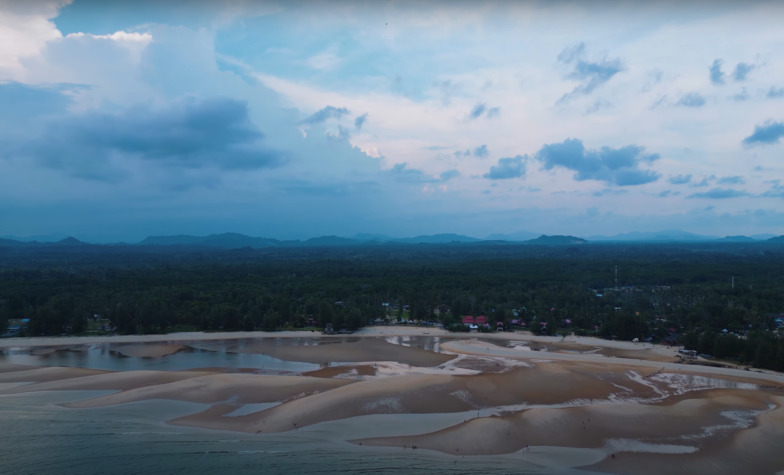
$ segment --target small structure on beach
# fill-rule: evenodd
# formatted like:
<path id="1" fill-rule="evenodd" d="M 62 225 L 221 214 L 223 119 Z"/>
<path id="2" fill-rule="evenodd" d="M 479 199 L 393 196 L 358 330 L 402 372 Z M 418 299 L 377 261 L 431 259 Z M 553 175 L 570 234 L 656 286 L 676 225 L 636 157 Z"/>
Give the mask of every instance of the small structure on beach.
<path id="1" fill-rule="evenodd" d="M 696 350 L 692 350 L 680 349 L 678 354 L 682 355 L 687 358 L 691 359 L 695 359 L 697 358 L 697 354 Z"/>
<path id="2" fill-rule="evenodd" d="M 29 324 L 30 320 L 29 318 L 24 318 L 20 319 L 9 319 L 6 331 L 2 336 L 5 337 L 16 337 L 24 334 Z"/>

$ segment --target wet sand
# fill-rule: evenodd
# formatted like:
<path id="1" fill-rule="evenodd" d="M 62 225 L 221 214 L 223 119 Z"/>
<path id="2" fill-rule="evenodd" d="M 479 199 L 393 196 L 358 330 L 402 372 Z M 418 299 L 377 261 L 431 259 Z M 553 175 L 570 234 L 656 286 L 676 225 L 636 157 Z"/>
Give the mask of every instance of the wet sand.
<path id="1" fill-rule="evenodd" d="M 172 354 L 183 350 L 186 348 L 184 345 L 171 343 L 146 343 L 140 344 L 135 344 L 116 345 L 113 350 L 125 356 L 131 357 L 154 358 L 158 358 Z"/>
<path id="2" fill-rule="evenodd" d="M 440 330 L 404 327 L 373 327 L 345 338 L 298 332 L 266 334 L 206 334 L 192 334 L 94 339 L 17 339 L 0 341 L 0 347 L 40 351 L 96 343 L 115 343 L 114 350 L 128 357 L 161 358 L 187 347 L 266 354 L 280 359 L 325 364 L 322 369 L 301 374 L 264 374 L 250 370 L 238 372 L 215 368 L 186 371 L 103 371 L 79 368 L 32 367 L 0 364 L 0 395 L 59 390 L 113 390 L 109 393 L 63 405 L 82 409 L 160 399 L 209 404 L 206 410 L 168 420 L 168 424 L 260 434 L 300 431 L 316 434 L 319 427 L 349 427 L 337 436 L 358 446 L 398 447 L 402 450 L 432 450 L 451 456 L 512 454 L 536 465 L 567 468 L 579 466 L 589 471 L 612 473 L 739 473 L 773 473 L 784 470 L 784 378 L 782 374 L 680 364 L 674 348 L 582 338 L 548 338 L 516 333 L 481 335 L 449 334 Z M 439 337 L 440 353 L 401 344 L 395 337 Z M 387 424 L 361 430 L 362 424 L 395 414 L 405 425 Z"/>

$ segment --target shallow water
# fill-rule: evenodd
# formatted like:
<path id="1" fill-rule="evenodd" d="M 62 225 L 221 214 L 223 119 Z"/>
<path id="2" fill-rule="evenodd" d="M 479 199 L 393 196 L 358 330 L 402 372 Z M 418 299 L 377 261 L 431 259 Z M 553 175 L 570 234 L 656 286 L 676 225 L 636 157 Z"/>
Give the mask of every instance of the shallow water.
<path id="1" fill-rule="evenodd" d="M 359 337 L 349 337 L 338 338 L 307 337 L 295 338 L 274 338 L 196 341 L 192 342 L 169 342 L 176 345 L 187 345 L 185 349 L 162 357 L 146 358 L 122 355 L 118 349 L 126 344 L 106 343 L 67 346 L 44 354 L 33 354 L 36 349 L 28 347 L 0 349 L 0 363 L 29 365 L 74 367 L 116 371 L 147 370 L 160 370 L 167 371 L 206 368 L 224 368 L 230 370 L 248 369 L 266 373 L 302 373 L 317 370 L 330 364 L 323 365 L 304 362 L 288 361 L 255 352 L 258 344 L 269 347 L 288 346 L 318 346 L 357 342 Z M 393 344 L 439 352 L 441 339 L 437 337 L 395 337 L 381 338 Z M 134 343 L 132 345 L 160 345 L 168 342 Z M 246 347 L 253 345 L 254 352 L 245 352 Z"/>
<path id="2" fill-rule="evenodd" d="M 107 394 L 113 391 L 54 391 L 0 396 L 0 473 L 26 474 L 185 473 L 350 473 L 589 473 L 584 471 L 549 468 L 547 461 L 555 460 L 546 448 L 525 455 L 491 456 L 452 456 L 430 451 L 383 447 L 356 446 L 342 440 L 344 433 L 360 435 L 365 431 L 394 425 L 403 434 L 401 424 L 421 429 L 425 415 L 414 415 L 418 423 L 412 424 L 406 416 L 378 416 L 373 422 L 345 420 L 318 424 L 290 433 L 257 435 L 171 426 L 161 422 L 206 409 L 208 405 L 162 400 L 142 401 L 114 406 L 85 409 L 64 408 L 58 404 Z M 193 347 L 159 358 L 128 357 L 118 353 L 116 345 L 109 343 L 76 346 L 39 355 L 31 354 L 29 348 L 7 349 L 0 356 L 0 363 L 77 367 L 119 371 L 140 370 L 184 370 L 198 368 L 252 369 L 261 372 L 299 373 L 318 369 L 321 365 L 280 360 L 266 355 L 240 352 L 247 342 L 210 341 L 209 349 Z M 438 351 L 440 339 L 435 338 L 397 338 L 392 343 Z M 334 344 L 341 340 L 313 338 L 300 341 L 271 339 L 262 341 L 261 345 Z M 455 414 L 431 415 L 432 431 L 451 424 L 440 419 L 453 419 Z M 236 409 L 234 416 L 261 409 L 256 405 Z M 585 457 L 576 453 L 572 457 Z"/>
<path id="3" fill-rule="evenodd" d="M 189 347 L 176 353 L 161 357 L 151 358 L 131 357 L 120 354 L 116 349 L 116 345 L 109 343 L 100 343 L 58 350 L 47 354 L 39 355 L 32 355 L 29 348 L 15 349 L 8 349 L 0 353 L 0 363 L 47 366 L 63 366 L 118 371 L 145 370 L 161 370 L 165 371 L 220 367 L 231 370 L 244 369 L 252 369 L 261 372 L 284 372 L 298 373 L 317 370 L 322 366 L 317 364 L 282 360 L 267 355 L 247 353 L 228 352 L 225 344 L 213 344 L 210 350 Z"/>
<path id="4" fill-rule="evenodd" d="M 205 405 L 161 400 L 145 401 L 103 408 L 67 409 L 56 405 L 63 402 L 104 394 L 100 391 L 59 391 L 0 397 L 0 441 L 2 474 L 75 474 L 82 475 L 116 473 L 130 474 L 185 473 L 278 474 L 301 473 L 450 473 L 589 473 L 582 471 L 547 468 L 514 456 L 488 457 L 454 457 L 427 451 L 396 448 L 359 447 L 348 443 L 323 439 L 317 434 L 330 427 L 315 427 L 293 433 L 276 435 L 252 435 L 169 426 L 158 421 L 201 410 Z"/>
<path id="5" fill-rule="evenodd" d="M 346 433 L 358 438 L 388 433 L 405 433 L 407 424 L 422 432 L 436 431 L 453 424 L 462 414 L 375 415 L 318 424 L 287 433 L 256 435 L 170 426 L 162 422 L 207 409 L 208 405 L 161 400 L 152 400 L 92 409 L 66 409 L 57 404 L 110 393 L 98 391 L 59 391 L 0 396 L 0 473 L 28 474 L 157 473 L 322 473 L 593 473 L 584 470 L 562 468 L 565 458 L 572 465 L 596 463 L 607 453 L 620 451 L 679 454 L 694 452 L 690 438 L 661 444 L 625 439 L 611 439 L 603 449 L 533 448 L 529 453 L 498 456 L 457 456 L 399 447 L 361 447 L 342 441 Z M 243 340 L 193 342 L 183 351 L 157 358 L 124 357 L 113 343 L 90 344 L 33 355 L 28 347 L 0 351 L 0 363 L 91 368 L 118 371 L 141 370 L 184 370 L 202 368 L 248 369 L 262 373 L 300 373 L 320 369 L 323 365 L 282 360 L 258 353 L 244 353 L 245 347 L 254 352 L 260 346 L 327 345 L 354 341 L 350 336 L 345 339 L 314 338 Z M 647 380 L 630 371 L 630 379 L 677 393 L 716 387 L 755 389 L 755 385 L 727 382 L 718 378 L 661 373 Z M 394 337 L 379 338 L 385 342 L 438 352 L 445 339 L 434 337 Z M 720 432 L 749 426 L 757 412 L 724 413 L 728 424 L 705 429 Z M 534 407 L 524 404 L 479 410 L 478 418 Z M 229 416 L 239 416 L 275 406 L 267 403 L 240 406 Z M 582 405 L 585 401 L 573 401 L 551 407 Z M 712 433 L 693 434 L 691 438 L 709 437 Z M 394 406 L 394 399 L 374 402 Z M 17 383 L 5 383 L 0 389 L 14 387 Z"/>

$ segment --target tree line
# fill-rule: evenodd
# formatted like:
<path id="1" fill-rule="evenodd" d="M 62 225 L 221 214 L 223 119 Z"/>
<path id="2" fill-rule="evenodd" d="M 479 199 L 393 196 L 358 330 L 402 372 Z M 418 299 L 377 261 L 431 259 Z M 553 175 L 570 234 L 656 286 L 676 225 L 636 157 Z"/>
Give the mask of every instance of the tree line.
<path id="1" fill-rule="evenodd" d="M 784 342 L 777 336 L 774 316 L 784 311 L 784 248 L 772 246 L 736 245 L 590 245 L 559 247 L 484 243 L 440 245 L 392 245 L 283 249 L 207 250 L 203 249 L 123 246 L 28 249 L 0 249 L 0 331 L 16 319 L 27 318 L 26 335 L 82 334 L 86 332 L 155 333 L 190 330 L 213 331 L 277 330 L 287 328 L 316 328 L 355 329 L 381 319 L 436 322 L 458 330 L 463 315 L 486 315 L 493 330 L 500 321 L 507 330 L 516 322 L 537 333 L 575 333 L 630 340 L 634 338 L 660 341 L 679 333 L 685 346 L 719 357 L 732 358 L 758 366 L 784 370 Z"/>

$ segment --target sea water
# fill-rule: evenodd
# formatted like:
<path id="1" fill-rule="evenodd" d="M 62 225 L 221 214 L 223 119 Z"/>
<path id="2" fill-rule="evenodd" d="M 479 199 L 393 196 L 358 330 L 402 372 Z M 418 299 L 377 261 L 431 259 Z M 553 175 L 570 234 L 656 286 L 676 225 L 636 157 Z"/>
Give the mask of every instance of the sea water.
<path id="1" fill-rule="evenodd" d="M 250 434 L 172 426 L 163 422 L 206 409 L 210 405 L 167 400 L 149 400 L 98 408 L 64 408 L 61 404 L 108 394 L 114 391 L 48 391 L 0 396 L 0 474 L 162 474 L 181 473 L 190 475 L 206 473 L 255 474 L 328 473 L 445 473 L 591 473 L 574 469 L 552 468 L 541 462 L 554 457 L 542 451 L 539 461 L 534 452 L 496 456 L 455 456 L 420 449 L 360 446 L 324 434 L 343 433 L 338 426 L 351 421 L 332 421 L 281 434 Z M 264 372 L 296 373 L 318 369 L 320 365 L 280 360 L 269 356 L 192 348 L 159 358 L 126 357 L 116 352 L 110 344 L 94 344 L 71 350 L 58 350 L 45 355 L 31 355 L 29 349 L 5 350 L 0 356 L 0 362 L 19 364 L 79 367 L 121 371 L 148 369 L 153 370 L 184 370 L 204 367 L 249 368 Z"/>
<path id="2" fill-rule="evenodd" d="M 318 430 L 276 434 L 249 434 L 171 426 L 160 421 L 205 409 L 207 405 L 160 400 L 151 400 L 100 408 L 76 409 L 60 407 L 60 403 L 101 395 L 107 391 L 54 391 L 0 396 L 0 474 L 61 474 L 87 475 L 94 474 L 184 474 L 221 473 L 237 474 L 362 473 L 576 473 L 584 474 L 589 472 L 548 468 L 527 462 L 519 456 L 474 456 L 456 457 L 423 450 L 360 446 L 337 440 L 324 440 L 315 436 Z"/>
<path id="3" fill-rule="evenodd" d="M 242 368 L 266 372 L 298 373 L 317 370 L 321 365 L 303 362 L 287 361 L 262 354 L 229 352 L 222 349 L 210 350 L 188 347 L 175 353 L 160 357 L 148 358 L 125 356 L 115 349 L 115 345 L 108 343 L 99 343 L 69 348 L 59 349 L 46 354 L 32 355 L 29 348 L 7 349 L 0 352 L 0 363 L 45 366 L 77 367 L 115 371 L 148 370 L 162 370 L 167 371 L 217 367 L 233 370 Z"/>

